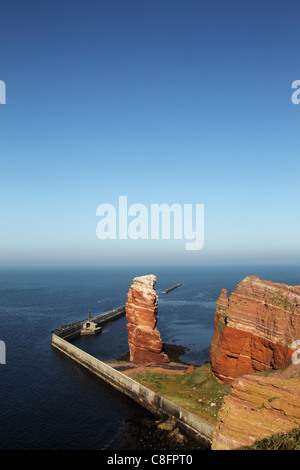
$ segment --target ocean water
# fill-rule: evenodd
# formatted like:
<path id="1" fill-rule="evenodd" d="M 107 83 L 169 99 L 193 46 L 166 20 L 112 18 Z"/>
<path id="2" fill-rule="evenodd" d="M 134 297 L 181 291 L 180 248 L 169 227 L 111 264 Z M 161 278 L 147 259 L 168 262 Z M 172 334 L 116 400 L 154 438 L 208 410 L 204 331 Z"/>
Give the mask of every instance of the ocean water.
<path id="1" fill-rule="evenodd" d="M 255 274 L 265 279 L 292 284 L 300 284 L 300 267 L 229 267 L 170 268 L 115 268 L 89 269 L 85 268 L 61 269 L 0 269 L 0 339 L 6 344 L 6 364 L 0 364 L 0 385 L 1 389 L 0 414 L 1 418 L 0 435 L 0 449 L 53 449 L 161 450 L 167 445 L 150 420 L 154 418 L 143 408 L 51 347 L 51 333 L 58 326 L 87 318 L 89 309 L 96 315 L 126 303 L 126 295 L 134 277 L 151 273 L 157 276 L 156 290 L 159 296 L 158 311 L 158 328 L 164 343 L 181 345 L 187 348 L 181 359 L 193 363 L 202 363 L 209 360 L 209 350 L 212 337 L 216 301 L 222 288 L 226 288 L 230 294 L 245 276 Z M 126 316 L 105 326 L 99 336 L 78 338 L 73 343 L 102 360 L 116 359 L 128 351 L 126 324 Z M 184 285 L 166 295 L 162 295 L 162 290 L 180 282 Z"/>

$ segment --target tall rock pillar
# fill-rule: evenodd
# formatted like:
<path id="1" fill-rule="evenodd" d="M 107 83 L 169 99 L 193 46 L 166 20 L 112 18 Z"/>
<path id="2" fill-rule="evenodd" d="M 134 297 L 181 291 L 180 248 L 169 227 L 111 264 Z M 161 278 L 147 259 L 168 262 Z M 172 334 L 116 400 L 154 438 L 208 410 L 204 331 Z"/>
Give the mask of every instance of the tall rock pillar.
<path id="1" fill-rule="evenodd" d="M 130 351 L 130 361 L 137 364 L 146 363 L 166 363 L 170 360 L 163 350 L 162 341 L 159 333 L 156 327 L 157 321 L 157 313 L 158 297 L 154 287 L 156 283 L 156 276 L 152 275 L 146 275 L 134 278 L 131 286 L 127 295 L 126 311 L 126 315 L 128 322 L 127 326 L 129 347 Z"/>

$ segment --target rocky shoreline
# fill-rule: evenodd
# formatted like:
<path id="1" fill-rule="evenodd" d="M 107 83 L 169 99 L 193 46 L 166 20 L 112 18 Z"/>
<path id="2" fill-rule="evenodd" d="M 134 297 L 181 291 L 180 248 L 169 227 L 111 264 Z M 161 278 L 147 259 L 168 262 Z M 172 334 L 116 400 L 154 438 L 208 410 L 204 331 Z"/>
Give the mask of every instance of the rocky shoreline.
<path id="1" fill-rule="evenodd" d="M 211 448 L 215 450 L 235 449 L 250 445 L 256 441 L 284 431 L 288 431 L 300 425 L 300 365 L 292 364 L 293 347 L 295 340 L 300 339 L 300 286 L 292 286 L 262 280 L 256 276 L 249 276 L 240 282 L 229 298 L 226 289 L 222 290 L 216 305 L 214 332 L 210 350 L 211 370 L 216 380 L 221 384 L 232 384 L 231 389 L 225 397 L 217 416 L 217 420 Z M 156 329 L 157 309 L 157 297 L 154 290 L 154 282 L 150 287 L 146 286 L 145 295 L 140 291 L 141 282 L 135 281 L 139 287 L 138 295 L 130 293 L 126 307 L 130 313 L 127 318 L 135 325 L 128 327 L 130 352 L 120 362 L 113 365 L 127 375 L 135 377 L 140 376 L 147 383 L 147 375 L 156 374 L 182 376 L 200 366 L 185 363 L 183 358 L 186 347 L 174 345 L 163 345 Z M 149 341 L 149 327 L 154 332 L 155 342 Z M 148 301 L 148 319 L 145 324 L 145 307 Z M 138 317 L 138 312 L 142 304 L 142 322 Z M 132 334 L 133 329 L 140 330 L 138 334 Z M 146 324 L 149 319 L 151 324 Z M 157 279 L 151 278 L 151 282 Z"/>

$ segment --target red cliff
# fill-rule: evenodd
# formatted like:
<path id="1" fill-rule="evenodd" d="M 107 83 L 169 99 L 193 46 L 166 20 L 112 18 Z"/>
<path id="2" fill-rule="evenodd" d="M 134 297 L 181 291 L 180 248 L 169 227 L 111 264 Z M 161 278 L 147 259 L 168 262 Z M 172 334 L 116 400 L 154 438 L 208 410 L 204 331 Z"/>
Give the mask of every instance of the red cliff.
<path id="1" fill-rule="evenodd" d="M 230 382 L 234 379 L 243 375 L 270 369 L 283 369 L 291 364 L 291 357 L 294 351 L 292 344 L 295 340 L 300 339 L 300 286 L 291 286 L 262 280 L 255 276 L 249 276 L 240 282 L 228 299 L 226 290 L 222 289 L 221 293 L 216 305 L 214 332 L 210 351 L 212 370 L 217 379 L 222 382 Z"/>
<path id="2" fill-rule="evenodd" d="M 279 371 L 271 372 L 268 377 L 257 375 L 247 375 L 235 380 L 229 395 L 225 397 L 223 405 L 218 415 L 218 421 L 213 435 L 212 450 L 229 450 L 251 445 L 256 441 L 268 438 L 277 433 L 288 432 L 300 425 L 300 390 L 299 365 L 294 368 L 293 364 L 282 373 Z"/>
<path id="3" fill-rule="evenodd" d="M 156 278 L 153 274 L 134 278 L 134 279 L 127 295 L 126 311 L 129 349 L 130 349 L 130 361 L 137 363 L 165 363 L 169 361 L 168 357 L 163 351 L 162 343 L 160 335 L 156 327 L 157 321 L 157 313 L 158 297 L 154 287 L 156 283 Z"/>

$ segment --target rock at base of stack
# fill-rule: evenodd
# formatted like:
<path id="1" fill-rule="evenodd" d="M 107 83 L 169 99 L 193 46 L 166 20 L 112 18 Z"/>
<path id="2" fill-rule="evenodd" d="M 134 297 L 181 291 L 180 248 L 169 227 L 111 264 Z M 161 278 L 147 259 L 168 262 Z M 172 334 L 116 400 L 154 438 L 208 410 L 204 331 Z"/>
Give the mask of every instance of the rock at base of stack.
<path id="1" fill-rule="evenodd" d="M 157 313 L 158 297 L 154 287 L 156 283 L 156 276 L 152 275 L 146 275 L 134 278 L 131 286 L 127 295 L 126 311 L 126 315 L 128 322 L 127 326 L 129 347 L 130 351 L 130 361 L 137 364 L 148 363 L 154 363 L 159 364 L 169 362 L 169 358 L 163 351 L 162 341 L 159 333 L 156 327 L 157 321 Z"/>

